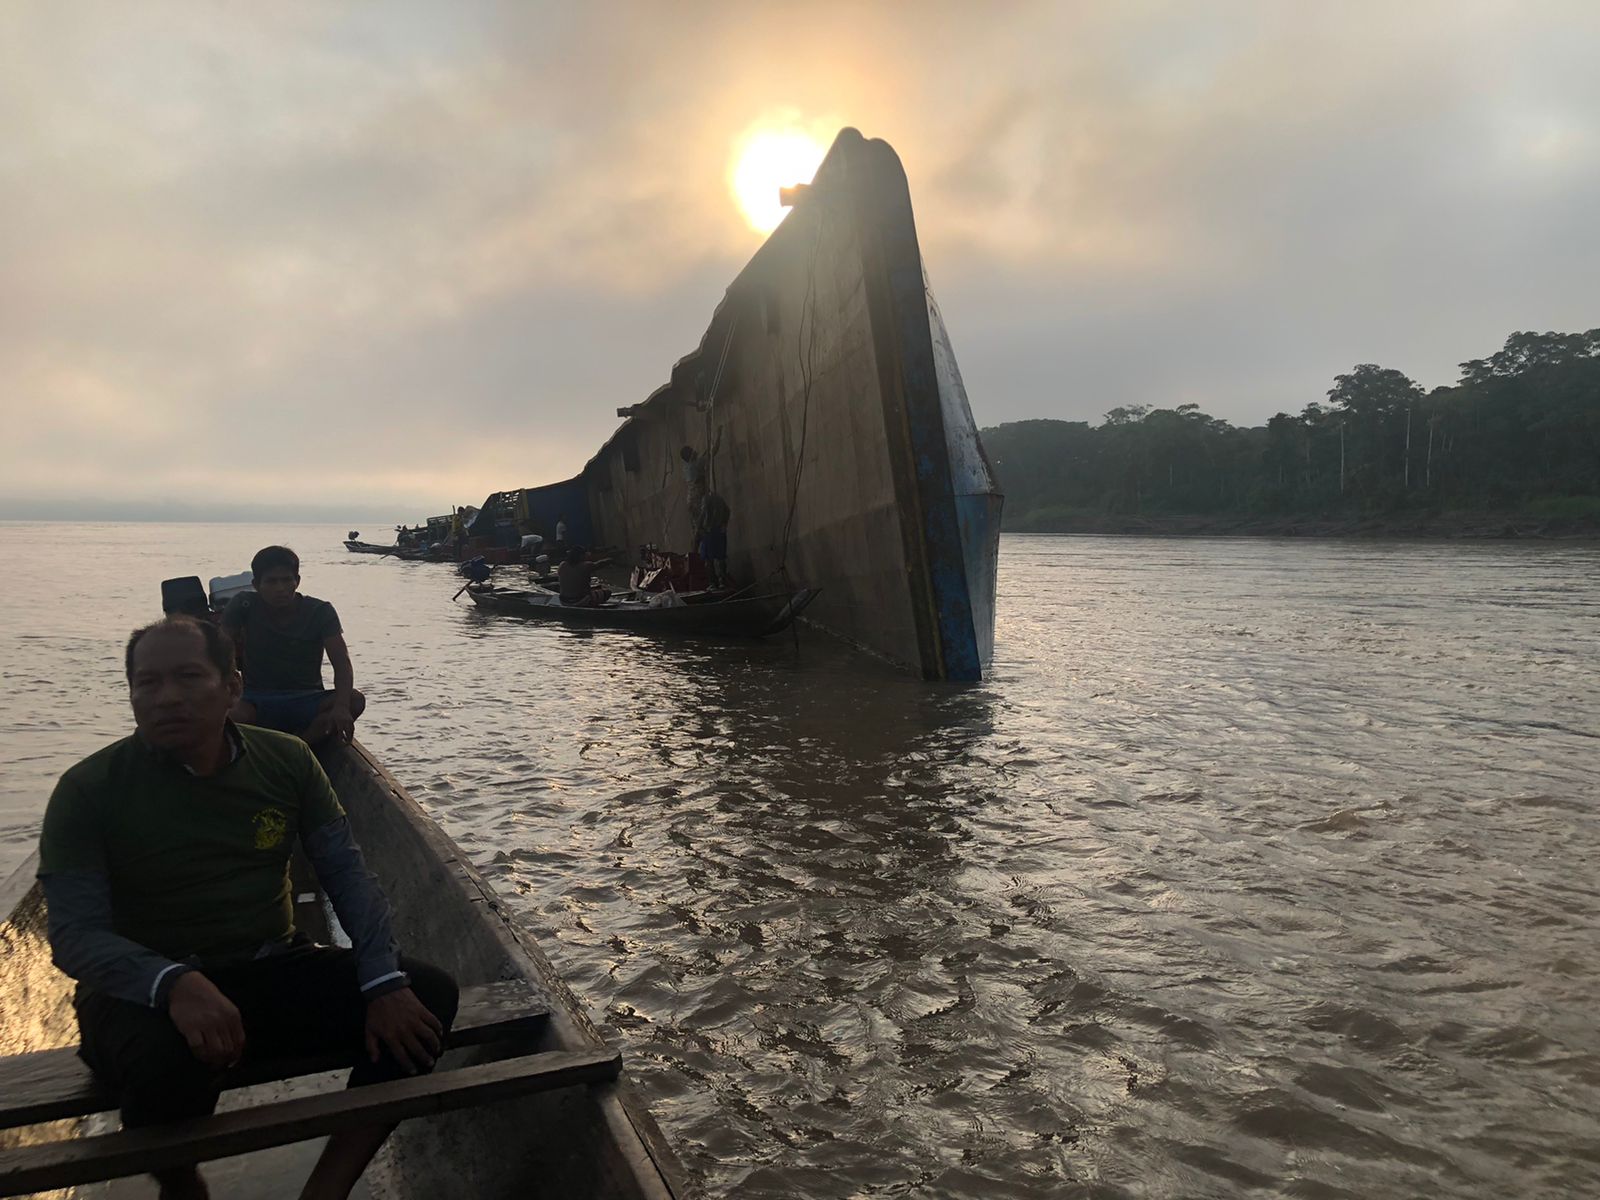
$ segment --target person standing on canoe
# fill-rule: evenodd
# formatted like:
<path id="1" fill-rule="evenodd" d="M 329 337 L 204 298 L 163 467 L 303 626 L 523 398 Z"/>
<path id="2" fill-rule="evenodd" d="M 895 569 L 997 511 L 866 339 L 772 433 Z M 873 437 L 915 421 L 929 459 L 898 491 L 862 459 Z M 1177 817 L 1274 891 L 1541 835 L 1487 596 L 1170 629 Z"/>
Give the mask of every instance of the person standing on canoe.
<path id="1" fill-rule="evenodd" d="M 399 955 L 388 901 L 367 868 L 327 778 L 306 743 L 280 732 L 236 725 L 227 715 L 243 689 L 227 634 L 208 622 L 175 616 L 134 632 L 126 648 L 125 665 L 136 731 L 67 770 L 48 801 L 39 848 L 39 876 L 48 908 L 48 932 L 54 964 L 79 982 L 75 998 L 83 1058 L 119 1098 L 128 1129 L 211 1114 L 224 1072 L 242 1062 L 349 1053 L 352 1087 L 431 1070 L 455 1015 L 458 987 L 446 972 Z M 346 1196 L 392 1128 L 388 1125 L 338 1133 L 330 1139 L 300 1195 L 305 1200 Z M 316 945 L 294 928 L 289 862 L 298 841 L 353 944 L 344 949 Z M 175 1200 L 209 1195 L 199 1172 L 191 1166 L 157 1174 L 162 1196 Z"/>
<path id="2" fill-rule="evenodd" d="M 731 518 L 731 511 L 726 501 L 718 493 L 707 491 L 704 496 L 696 516 L 695 543 L 697 551 L 706 564 L 712 588 L 724 588 L 728 586 L 727 564 L 728 550 L 727 526 Z"/>
<path id="3" fill-rule="evenodd" d="M 464 520 L 459 509 L 453 507 L 451 522 L 451 540 L 455 557 L 458 562 L 462 560 L 467 537 L 467 533 Z"/>
<path id="4" fill-rule="evenodd" d="M 251 563 L 255 591 L 235 595 L 222 614 L 221 625 L 243 656 L 244 692 L 231 714 L 234 721 L 292 733 L 315 747 L 333 737 L 347 743 L 353 738 L 354 724 L 364 710 L 364 697 L 354 686 L 353 668 L 337 613 L 330 602 L 299 594 L 299 558 L 284 546 L 268 546 L 256 554 Z M 324 654 L 333 668 L 334 687 L 330 692 L 322 687 L 322 662 Z"/>

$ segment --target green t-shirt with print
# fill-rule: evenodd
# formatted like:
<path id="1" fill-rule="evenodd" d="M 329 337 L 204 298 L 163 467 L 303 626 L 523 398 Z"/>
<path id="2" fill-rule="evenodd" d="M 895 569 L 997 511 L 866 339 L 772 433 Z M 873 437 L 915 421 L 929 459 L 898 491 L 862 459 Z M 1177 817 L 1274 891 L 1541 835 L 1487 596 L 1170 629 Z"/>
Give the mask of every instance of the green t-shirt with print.
<path id="1" fill-rule="evenodd" d="M 40 843 L 40 875 L 84 869 L 104 873 L 109 878 L 115 932 L 174 960 L 250 958 L 267 942 L 284 939 L 293 932 L 289 860 L 297 837 L 344 815 L 328 780 L 307 744 L 292 736 L 254 727 L 238 727 L 240 754 L 212 776 L 196 777 L 172 757 L 152 749 L 136 734 L 110 745 L 66 771 L 48 802 Z"/>

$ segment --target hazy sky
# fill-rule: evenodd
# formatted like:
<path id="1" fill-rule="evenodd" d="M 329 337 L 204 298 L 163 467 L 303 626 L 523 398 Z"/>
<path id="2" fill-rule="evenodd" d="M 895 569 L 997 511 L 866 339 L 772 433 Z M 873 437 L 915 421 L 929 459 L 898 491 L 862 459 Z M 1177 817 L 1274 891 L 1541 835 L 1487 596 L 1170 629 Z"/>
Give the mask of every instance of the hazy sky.
<path id="1" fill-rule="evenodd" d="M 752 125 L 788 114 L 817 131 L 849 124 L 895 145 L 909 173 L 922 246 L 981 425 L 1040 416 L 1095 420 L 1119 403 L 1191 403 L 1241 424 L 1321 398 L 1337 372 L 1373 360 L 1436 386 L 1518 328 L 1576 330 L 1600 325 L 1600 3 L 1449 2 L 984 4 L 420 3 L 220 5 L 9 0 L 0 18 L 0 509 L 21 497 L 319 504 L 414 517 L 506 487 L 570 477 L 616 425 L 615 408 L 643 399 L 697 343 L 723 290 L 757 245 L 726 184 L 734 144 Z"/>

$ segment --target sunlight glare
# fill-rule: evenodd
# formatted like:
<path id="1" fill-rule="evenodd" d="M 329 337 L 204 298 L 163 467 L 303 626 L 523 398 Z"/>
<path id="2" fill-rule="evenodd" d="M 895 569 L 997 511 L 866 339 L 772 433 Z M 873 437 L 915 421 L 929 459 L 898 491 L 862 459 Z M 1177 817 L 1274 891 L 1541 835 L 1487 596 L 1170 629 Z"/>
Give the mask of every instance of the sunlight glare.
<path id="1" fill-rule="evenodd" d="M 808 133 L 796 127 L 778 128 L 768 127 L 751 130 L 736 147 L 729 182 L 736 202 L 752 229 L 766 235 L 778 225 L 787 211 L 779 202 L 779 188 L 810 182 L 825 153 L 825 148 Z"/>

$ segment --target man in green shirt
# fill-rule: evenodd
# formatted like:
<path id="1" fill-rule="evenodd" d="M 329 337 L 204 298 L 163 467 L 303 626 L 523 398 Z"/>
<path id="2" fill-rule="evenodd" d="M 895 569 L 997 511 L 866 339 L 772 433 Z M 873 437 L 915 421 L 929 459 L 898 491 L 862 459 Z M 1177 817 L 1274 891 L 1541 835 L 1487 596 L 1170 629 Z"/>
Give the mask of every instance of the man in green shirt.
<path id="1" fill-rule="evenodd" d="M 287 734 L 234 724 L 227 716 L 243 688 L 228 637 L 211 624 L 177 616 L 136 631 L 127 645 L 126 668 L 137 731 L 66 771 L 47 804 L 38 856 L 54 962 L 80 983 L 75 999 L 85 1061 L 120 1094 L 125 1127 L 208 1114 L 218 1099 L 220 1074 L 242 1060 L 349 1051 L 353 1086 L 431 1069 L 456 1010 L 457 986 L 443 971 L 399 956 L 387 900 L 366 868 L 328 781 L 307 744 Z M 381 1126 L 332 1136 L 301 1194 L 304 1200 L 346 1196 L 393 1126 Z M 343 949 L 316 945 L 294 929 L 288 864 L 298 840 L 353 945 Z M 162 1196 L 177 1200 L 208 1195 L 197 1169 L 158 1173 Z"/>

